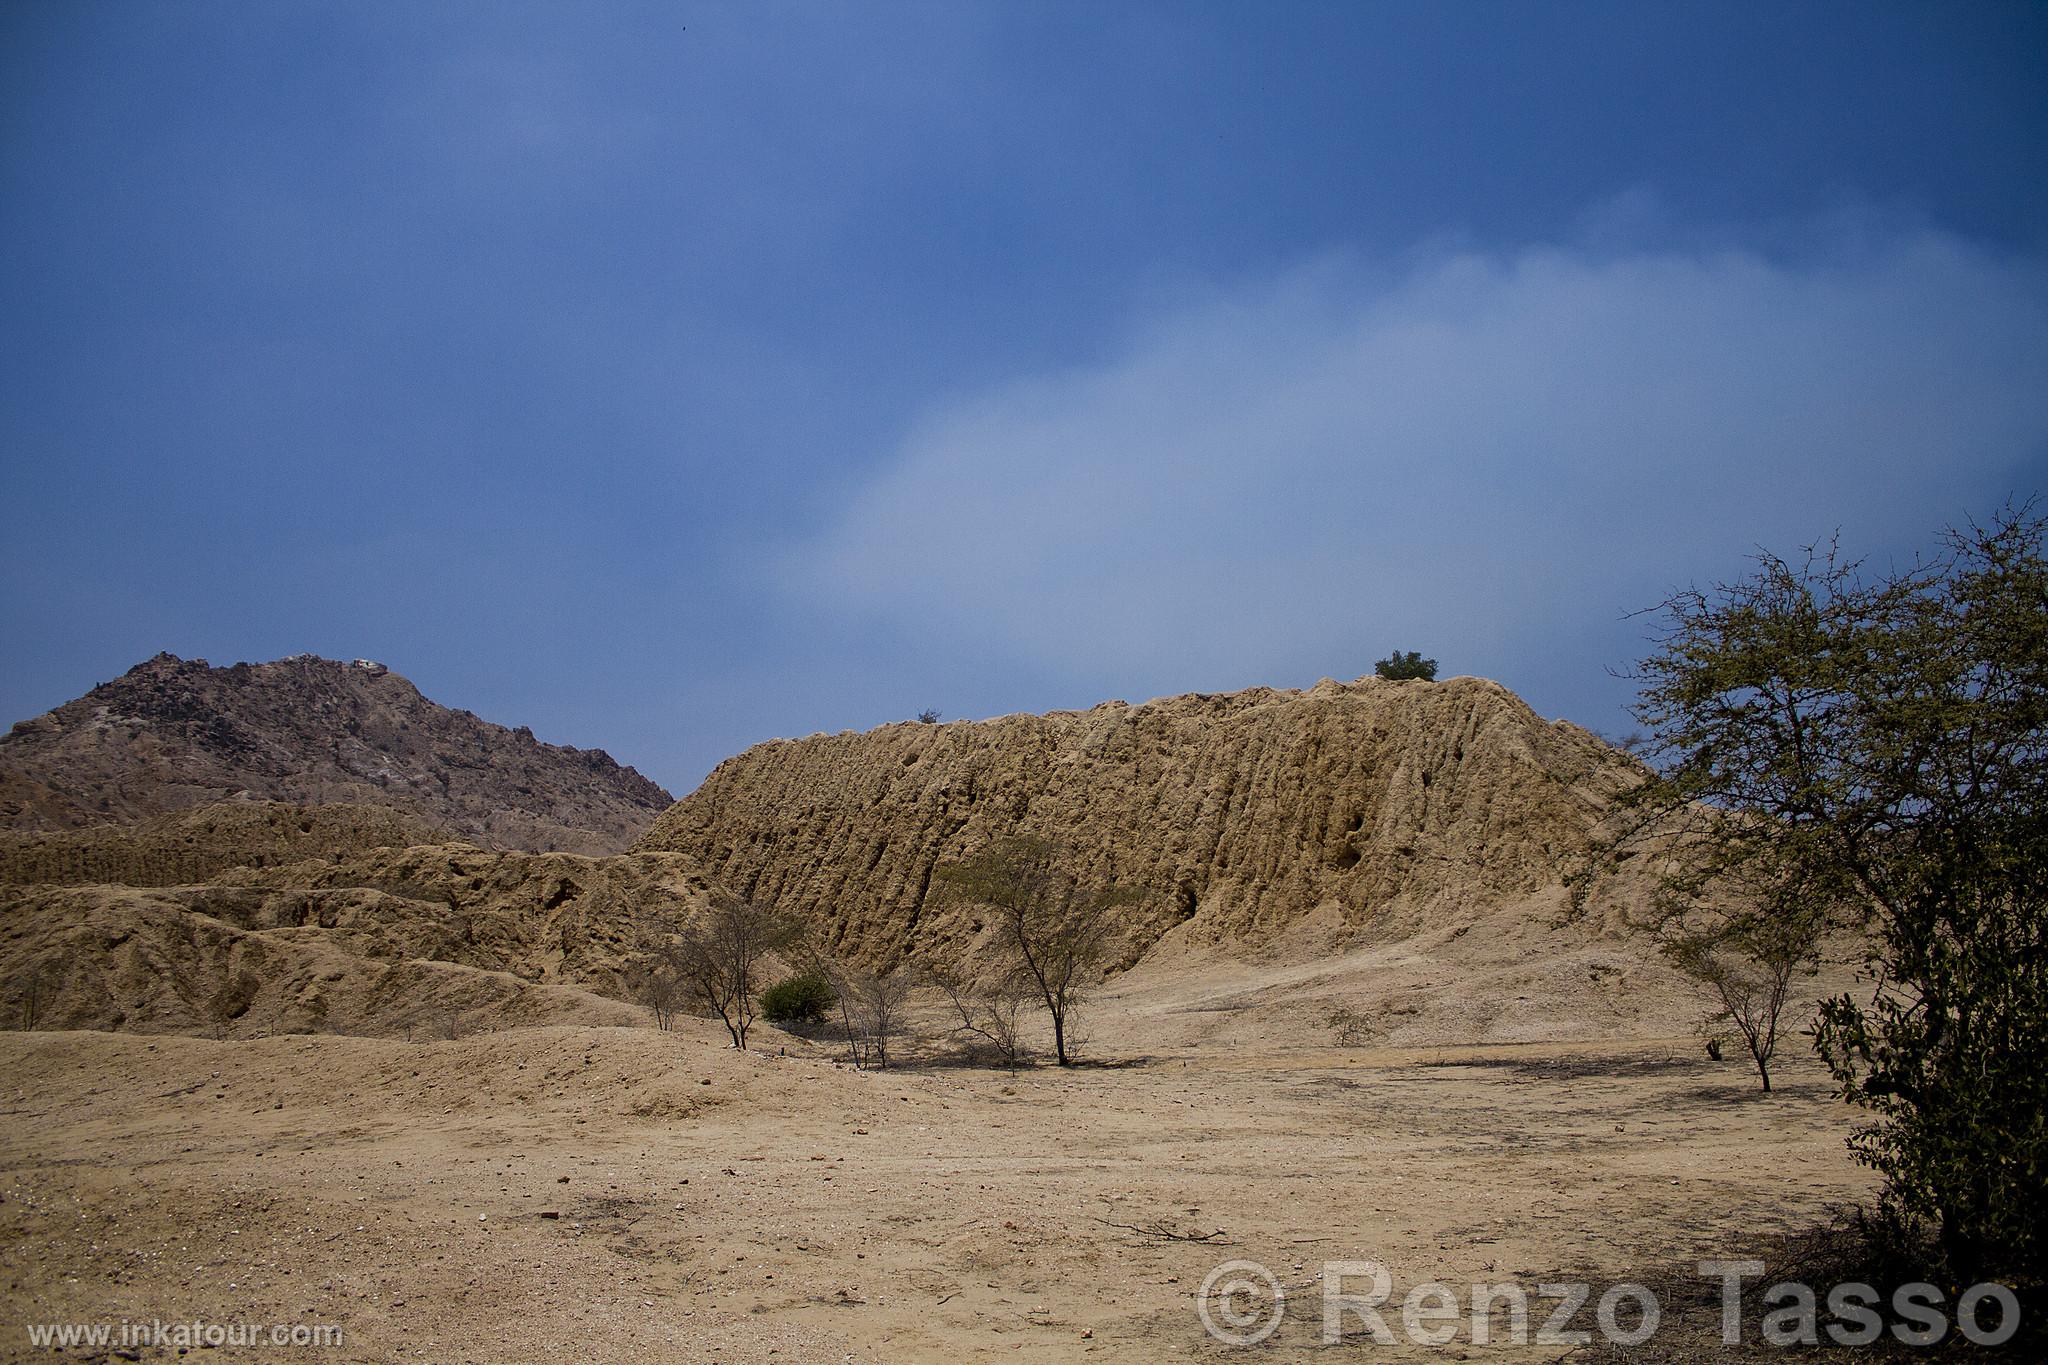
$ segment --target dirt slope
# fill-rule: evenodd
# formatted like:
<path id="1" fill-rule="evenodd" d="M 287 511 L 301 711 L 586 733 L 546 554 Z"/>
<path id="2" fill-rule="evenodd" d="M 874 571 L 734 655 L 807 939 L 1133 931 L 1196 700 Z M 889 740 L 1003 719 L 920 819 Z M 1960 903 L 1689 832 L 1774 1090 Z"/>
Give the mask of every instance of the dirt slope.
<path id="1" fill-rule="evenodd" d="M 730 762 L 664 818 L 645 843 L 678 851 L 597 857 L 405 843 L 417 827 L 375 810 L 228 803 L 144 823 L 0 841 L 0 880 L 44 883 L 0 891 L 0 1010 L 50 1026 L 259 1033 L 322 1029 L 381 1034 L 451 1014 L 467 1028 L 551 1013 L 516 999 L 531 984 L 619 997 L 655 923 L 690 913 L 724 884 L 811 921 L 822 940 L 866 961 L 990 959 L 994 926 L 928 892 L 933 864 L 1014 829 L 1049 834 L 1070 844 L 1080 873 L 1149 890 L 1128 912 L 1117 970 L 1154 983 L 1144 1031 L 1164 1046 L 1194 1040 L 1219 1025 L 1283 1046 L 1325 1036 L 1333 1008 L 1369 1015 L 1380 1038 L 1420 1043 L 1623 1037 L 1684 1029 L 1696 1007 L 1640 943 L 1613 932 L 1627 885 L 1600 886 L 1591 917 L 1563 929 L 1564 885 L 1614 793 L 1638 775 L 1634 763 L 1573 726 L 1545 723 L 1499 686 L 1467 678 L 1443 684 L 1326 683 L 1306 693 L 1265 690 L 947 726 L 913 725 L 760 747 Z"/>
<path id="2" fill-rule="evenodd" d="M 613 1021 L 639 1016 L 616 998 L 627 993 L 622 977 L 646 916 L 685 914 L 709 893 L 687 861 L 662 854 L 593 859 L 568 854 L 517 854 L 450 845 L 379 850 L 348 859 L 240 869 L 206 885 L 152 888 L 47 885 L 0 888 L 0 1006 L 12 1027 L 32 1021 L 40 1027 L 246 1033 L 325 1031 L 392 1035 L 418 1023 L 472 1029 L 563 1017 Z"/>

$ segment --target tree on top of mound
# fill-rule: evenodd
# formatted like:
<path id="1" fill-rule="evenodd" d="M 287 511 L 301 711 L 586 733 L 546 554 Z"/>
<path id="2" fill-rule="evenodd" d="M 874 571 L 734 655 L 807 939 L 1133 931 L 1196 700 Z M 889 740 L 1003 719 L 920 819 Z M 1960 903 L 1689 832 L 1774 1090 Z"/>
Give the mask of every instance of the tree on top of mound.
<path id="1" fill-rule="evenodd" d="M 1375 664 L 1375 675 L 1383 679 L 1396 681 L 1414 679 L 1434 681 L 1438 666 L 1436 659 L 1423 659 L 1417 651 L 1402 652 L 1397 650 Z"/>

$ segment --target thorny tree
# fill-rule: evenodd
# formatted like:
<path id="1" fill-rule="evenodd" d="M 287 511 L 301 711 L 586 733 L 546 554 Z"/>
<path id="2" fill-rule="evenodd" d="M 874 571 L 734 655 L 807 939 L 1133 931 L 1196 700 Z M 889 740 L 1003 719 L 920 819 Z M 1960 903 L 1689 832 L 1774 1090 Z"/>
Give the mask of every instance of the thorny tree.
<path id="1" fill-rule="evenodd" d="M 1133 892 L 1084 886 L 1061 867 L 1062 849 L 1048 840 L 1015 835 L 998 841 L 972 858 L 938 867 L 937 875 L 953 897 L 992 909 L 999 921 L 999 940 L 1010 956 L 1010 969 L 1031 987 L 1047 1011 L 1053 1029 L 1055 1057 L 1060 1066 L 1072 1065 L 1073 1024 L 1089 989 L 1099 981 L 1113 926 L 1110 910 L 1136 898 Z"/>
<path id="2" fill-rule="evenodd" d="M 839 982 L 842 1019 L 858 1065 L 872 1064 L 885 1068 L 889 1065 L 889 1044 L 903 1032 L 903 1014 L 909 998 L 910 978 L 901 972 L 881 973 L 854 970 L 844 973 Z"/>
<path id="3" fill-rule="evenodd" d="M 1796 564 L 1766 555 L 1747 581 L 1666 601 L 1667 637 L 1642 667 L 1639 718 L 1651 731 L 1658 776 L 1640 795 L 1644 811 L 1688 820 L 1667 892 L 1717 894 L 1746 878 L 1763 886 L 1750 911 L 1762 944 L 1803 944 L 1812 920 L 1845 913 L 1870 944 L 1866 989 L 1825 1001 L 1816 1025 L 1816 1045 L 1849 1100 L 1875 1116 L 1850 1139 L 1858 1157 L 1884 1177 L 1879 1224 L 1906 1250 L 1929 1233 L 1935 1265 L 1960 1283 L 1996 1276 L 2038 1292 L 2048 1268 L 2048 810 L 2048 561 L 2043 554 L 2043 522 L 2029 507 L 1948 534 L 1942 554 L 1906 570 L 1871 576 L 1826 548 Z"/>
<path id="4" fill-rule="evenodd" d="M 1679 864 L 1660 891 L 1645 925 L 1669 963 L 1706 990 L 1714 1002 L 1707 1027 L 1730 1026 L 1743 1042 L 1766 1094 L 1772 1090 L 1771 1067 L 1783 1032 L 1784 1012 L 1798 978 L 1816 973 L 1819 951 L 1828 923 L 1827 902 L 1805 898 L 1797 879 L 1763 866 L 1701 868 Z"/>
<path id="5" fill-rule="evenodd" d="M 673 1029 L 679 1002 L 682 996 L 682 987 L 670 965 L 665 960 L 657 959 L 636 965 L 626 975 L 624 984 L 632 997 L 650 1008 L 654 1015 L 657 1028 L 664 1031 Z"/>
<path id="6" fill-rule="evenodd" d="M 926 968 L 925 980 L 944 995 L 959 1022 L 952 1031 L 973 1041 L 976 1051 L 986 1049 L 997 1062 L 1014 1071 L 1027 1054 L 1018 1023 L 1033 989 L 1014 971 L 1005 972 L 988 981 L 975 982 L 956 969 L 937 965 Z"/>
<path id="7" fill-rule="evenodd" d="M 792 937 L 788 923 L 771 908 L 723 894 L 659 948 L 662 963 L 686 993 L 704 1004 L 723 1021 L 736 1048 L 743 1050 L 758 1008 L 757 993 L 765 962 Z"/>
<path id="8" fill-rule="evenodd" d="M 849 1050 L 849 1059 L 859 1068 L 871 1062 L 880 1067 L 888 1067 L 890 1043 L 904 1032 L 904 1018 L 913 981 L 901 970 L 881 974 L 855 967 L 828 949 L 812 945 L 800 951 L 808 970 L 830 985 Z"/>

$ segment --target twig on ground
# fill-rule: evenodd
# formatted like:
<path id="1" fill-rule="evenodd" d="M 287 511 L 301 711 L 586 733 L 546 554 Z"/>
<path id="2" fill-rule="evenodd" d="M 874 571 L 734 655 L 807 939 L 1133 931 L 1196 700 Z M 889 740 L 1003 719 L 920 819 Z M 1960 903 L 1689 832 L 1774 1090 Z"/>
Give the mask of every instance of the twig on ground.
<path id="1" fill-rule="evenodd" d="M 1122 1223 L 1098 1218 L 1094 1221 L 1110 1227 L 1147 1237 L 1163 1240 L 1212 1245 L 1236 1245 L 1234 1241 L 1227 1238 L 1225 1230 L 1219 1229 L 1206 1233 L 1184 1232 L 1176 1231 L 1164 1224 L 1142 1225 Z"/>

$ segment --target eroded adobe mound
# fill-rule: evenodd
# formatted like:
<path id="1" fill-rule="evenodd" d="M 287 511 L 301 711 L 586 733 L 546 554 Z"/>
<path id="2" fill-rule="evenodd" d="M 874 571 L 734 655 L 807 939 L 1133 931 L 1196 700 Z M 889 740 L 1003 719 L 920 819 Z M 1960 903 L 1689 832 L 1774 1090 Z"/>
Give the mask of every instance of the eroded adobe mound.
<path id="1" fill-rule="evenodd" d="M 1438 918 L 1560 889 L 1591 841 L 1613 795 L 1641 778 L 1637 763 L 1580 728 L 1543 720 L 1507 689 L 1482 679 L 1392 683 L 1370 678 L 1298 691 L 1259 689 L 977 722 L 915 723 L 759 745 L 721 765 L 699 789 L 664 814 L 638 846 L 689 855 L 732 890 L 817 920 L 848 953 L 873 961 L 961 952 L 989 926 L 933 894 L 934 867 L 1008 833 L 1040 834 L 1069 846 L 1077 874 L 1146 892 L 1124 915 L 1124 960 L 1133 961 L 1170 931 L 1193 943 L 1268 942 L 1311 914 L 1363 933 L 1412 911 Z"/>
<path id="2" fill-rule="evenodd" d="M 650 928 L 689 915 L 709 893 L 686 860 L 664 855 L 590 857 L 481 850 L 467 844 L 373 850 L 347 859 L 237 868 L 202 886 L 41 885 L 0 887 L 0 1007 L 14 1026 L 172 1031 L 399 1033 L 417 1028 L 490 1027 L 539 1022 L 627 1022 L 640 1013 L 624 1003 L 629 966 Z"/>
<path id="3" fill-rule="evenodd" d="M 450 835 L 391 808 L 359 805 L 298 806 L 274 802 L 233 800 L 153 817 L 133 825 L 107 824 L 60 831 L 0 830 L 0 883 L 172 885 L 199 883 L 236 867 L 274 865 L 311 860 L 334 861 L 373 849 L 448 842 Z"/>

